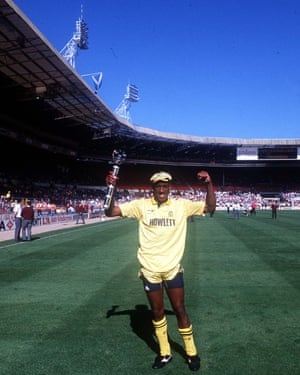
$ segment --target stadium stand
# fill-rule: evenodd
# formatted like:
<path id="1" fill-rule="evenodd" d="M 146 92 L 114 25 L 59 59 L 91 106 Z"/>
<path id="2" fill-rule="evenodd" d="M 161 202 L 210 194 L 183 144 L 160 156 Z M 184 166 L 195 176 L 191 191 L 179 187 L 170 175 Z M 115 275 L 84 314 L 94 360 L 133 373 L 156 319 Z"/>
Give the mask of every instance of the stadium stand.
<path id="1" fill-rule="evenodd" d="M 143 194 L 149 190 L 149 176 L 159 169 L 168 170 L 174 177 L 173 186 L 174 192 L 195 192 L 202 191 L 194 177 L 199 169 L 208 169 L 223 200 L 225 194 L 260 194 L 270 198 L 278 195 L 300 193 L 299 155 L 300 139 L 239 139 L 196 137 L 160 132 L 132 124 L 114 114 L 76 72 L 66 62 L 58 52 L 35 27 L 12 1 L 0 0 L 1 9 L 0 18 L 0 43 L 2 52 L 0 56 L 0 88 L 3 95 L 0 116 L 0 142 L 1 156 L 0 191 L 3 203 L 9 190 L 11 200 L 22 196 L 66 207 L 69 201 L 103 199 L 105 192 L 105 176 L 111 165 L 112 151 L 122 149 L 127 155 L 126 162 L 120 170 L 120 191 Z M 237 160 L 239 150 L 248 150 L 257 150 L 257 155 L 264 158 L 255 160 Z"/>

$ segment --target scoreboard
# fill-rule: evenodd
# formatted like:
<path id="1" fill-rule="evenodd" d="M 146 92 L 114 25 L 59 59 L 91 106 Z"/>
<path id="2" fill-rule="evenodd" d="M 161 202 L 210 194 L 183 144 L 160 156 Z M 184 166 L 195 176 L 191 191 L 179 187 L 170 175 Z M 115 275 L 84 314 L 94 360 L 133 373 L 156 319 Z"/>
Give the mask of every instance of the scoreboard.
<path id="1" fill-rule="evenodd" d="M 237 147 L 236 160 L 243 160 L 247 161 L 254 160 L 300 160 L 300 147 L 292 146 L 271 146 L 255 147 L 250 146 L 248 147 Z"/>

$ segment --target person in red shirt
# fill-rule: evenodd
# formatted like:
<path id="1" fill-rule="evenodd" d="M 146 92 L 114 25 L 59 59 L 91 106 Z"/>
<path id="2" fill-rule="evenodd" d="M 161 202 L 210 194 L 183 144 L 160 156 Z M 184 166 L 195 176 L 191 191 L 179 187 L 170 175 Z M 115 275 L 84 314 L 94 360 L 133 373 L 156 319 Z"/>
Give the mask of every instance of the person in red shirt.
<path id="1" fill-rule="evenodd" d="M 80 219 L 82 222 L 82 224 L 85 224 L 85 220 L 84 216 L 85 210 L 83 203 L 78 203 L 76 206 L 75 210 L 76 210 L 77 215 L 76 224 L 78 224 Z"/>
<path id="2" fill-rule="evenodd" d="M 22 240 L 25 241 L 30 241 L 31 239 L 32 226 L 34 219 L 34 210 L 31 204 L 31 200 L 27 200 L 26 206 L 22 209 L 21 215 L 23 219 L 22 222 Z"/>
<path id="3" fill-rule="evenodd" d="M 274 201 L 271 205 L 272 215 L 272 219 L 277 219 L 277 212 L 278 206 L 276 201 Z"/>

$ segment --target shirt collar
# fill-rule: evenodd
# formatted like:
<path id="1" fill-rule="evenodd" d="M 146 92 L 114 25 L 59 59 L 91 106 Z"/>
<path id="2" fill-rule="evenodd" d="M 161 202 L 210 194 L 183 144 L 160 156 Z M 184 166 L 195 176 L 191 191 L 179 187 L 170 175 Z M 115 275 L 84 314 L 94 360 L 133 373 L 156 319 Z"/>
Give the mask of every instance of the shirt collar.
<path id="1" fill-rule="evenodd" d="M 160 205 L 161 206 L 166 205 L 170 205 L 171 203 L 170 199 L 168 197 L 168 200 Z M 151 203 L 154 205 L 158 205 L 158 203 L 153 196 L 151 199 Z"/>

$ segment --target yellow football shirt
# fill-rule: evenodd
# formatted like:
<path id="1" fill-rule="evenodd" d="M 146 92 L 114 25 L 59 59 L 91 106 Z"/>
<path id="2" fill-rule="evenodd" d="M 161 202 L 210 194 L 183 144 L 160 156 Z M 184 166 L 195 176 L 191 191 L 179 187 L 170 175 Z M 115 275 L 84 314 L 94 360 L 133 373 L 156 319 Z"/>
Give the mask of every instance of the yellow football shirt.
<path id="1" fill-rule="evenodd" d="M 160 205 L 152 198 L 143 198 L 119 205 L 123 217 L 136 218 L 139 222 L 139 244 L 137 256 L 141 266 L 147 270 L 153 272 L 166 272 L 176 267 L 181 261 L 185 248 L 187 224 L 187 217 L 194 215 L 202 215 L 205 207 L 205 201 L 196 202 L 185 199 L 170 199 L 166 202 Z"/>

